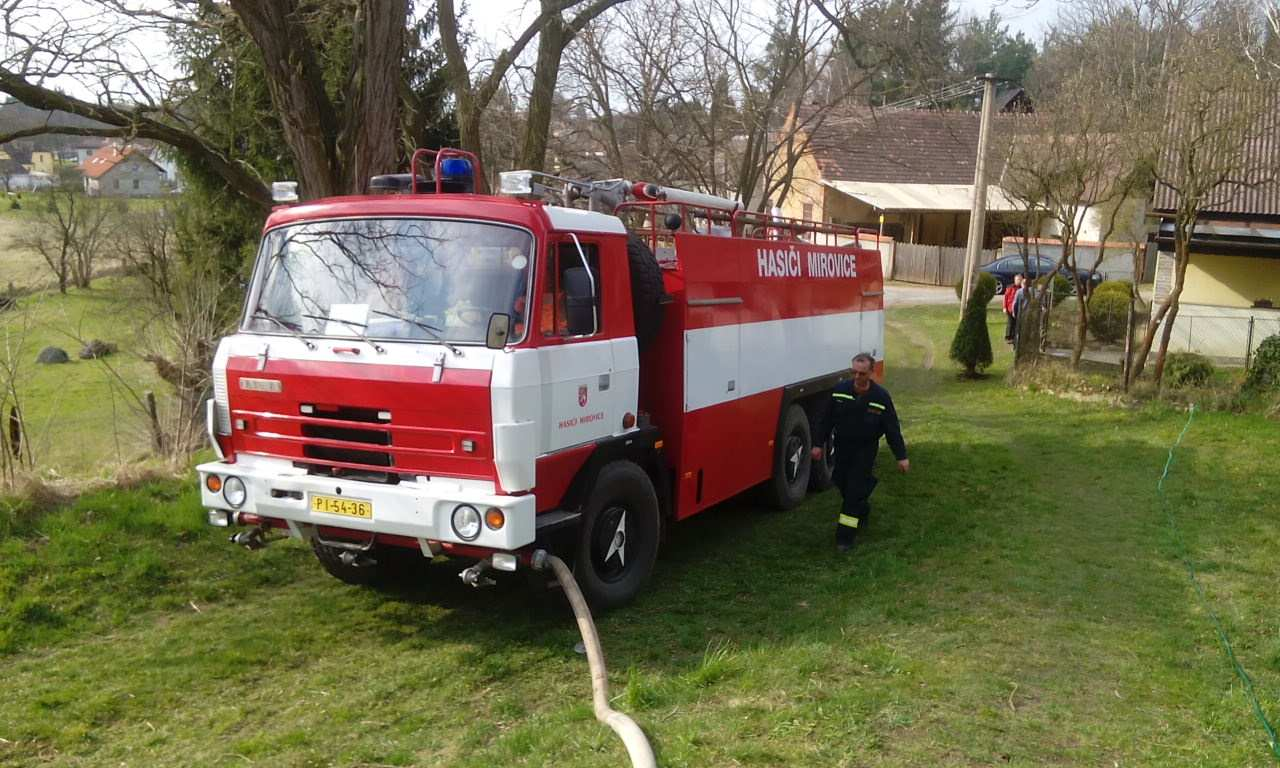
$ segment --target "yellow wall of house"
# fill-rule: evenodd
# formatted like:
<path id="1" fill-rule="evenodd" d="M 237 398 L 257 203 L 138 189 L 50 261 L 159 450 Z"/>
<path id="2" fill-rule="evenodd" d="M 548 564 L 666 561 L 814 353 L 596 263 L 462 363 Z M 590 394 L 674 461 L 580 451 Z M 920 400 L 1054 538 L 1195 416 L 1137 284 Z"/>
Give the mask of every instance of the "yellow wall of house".
<path id="1" fill-rule="evenodd" d="M 810 206 L 810 218 L 819 221 L 826 220 L 823 213 L 825 188 L 821 183 L 821 175 L 816 163 L 811 154 L 805 154 L 800 157 L 794 169 L 791 188 L 781 207 L 783 215 L 790 218 L 804 219 L 804 207 Z"/>
<path id="2" fill-rule="evenodd" d="M 1193 254 L 1187 268 L 1186 282 L 1181 301 L 1186 303 L 1248 308 L 1258 299 L 1269 299 L 1280 307 L 1280 260 L 1252 257 Z"/>
<path id="3" fill-rule="evenodd" d="M 790 191 L 781 206 L 782 214 L 787 217 L 858 226 L 874 230 L 879 228 L 879 211 L 858 199 L 823 185 L 821 172 L 812 154 L 806 152 L 799 159 L 794 169 Z M 889 212 L 884 215 L 885 234 L 901 242 L 961 246 L 966 242 L 969 216 L 967 212 Z M 1008 228 L 997 227 L 991 219 L 986 230 L 986 248 L 999 247 L 999 241 Z"/>
<path id="4" fill-rule="evenodd" d="M 37 151 L 33 151 L 31 158 L 31 170 L 35 172 L 50 174 L 54 174 L 56 170 L 56 161 L 53 152 Z"/>

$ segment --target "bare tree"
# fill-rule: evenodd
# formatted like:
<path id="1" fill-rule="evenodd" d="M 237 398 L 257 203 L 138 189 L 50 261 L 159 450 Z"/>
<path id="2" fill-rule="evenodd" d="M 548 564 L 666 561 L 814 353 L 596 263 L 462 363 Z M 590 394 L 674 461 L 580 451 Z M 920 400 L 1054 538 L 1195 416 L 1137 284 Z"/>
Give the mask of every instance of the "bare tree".
<path id="1" fill-rule="evenodd" d="M 1157 382 L 1162 378 L 1172 328 L 1178 314 L 1197 223 L 1203 213 L 1231 202 L 1241 191 L 1274 178 L 1278 170 L 1270 166 L 1268 156 L 1250 145 L 1267 109 L 1274 109 L 1275 84 L 1256 79 L 1253 68 L 1236 55 L 1237 47 L 1214 30 L 1201 30 L 1183 43 L 1171 65 L 1171 85 L 1161 113 L 1169 121 L 1161 136 L 1162 151 L 1154 167 L 1156 182 L 1172 195 L 1173 284 L 1168 295 L 1154 307 L 1132 368 L 1132 379 L 1140 376 L 1159 335 L 1154 377 Z"/>
<path id="2" fill-rule="evenodd" d="M 220 277 L 215 255 L 199 251 L 177 236 L 181 224 L 179 211 L 169 204 L 130 212 L 118 243 L 118 255 L 124 270 L 138 278 L 135 306 L 140 308 L 143 320 L 136 329 L 135 347 L 141 357 L 152 364 L 158 376 L 172 388 L 173 397 L 160 404 L 134 383 L 123 378 L 106 358 L 98 360 L 126 396 L 130 407 L 149 424 L 152 445 L 162 454 L 180 456 L 199 445 L 203 419 L 202 405 L 209 395 L 211 362 L 218 338 L 233 324 L 237 303 L 227 300 L 227 292 L 237 290 Z"/>
<path id="3" fill-rule="evenodd" d="M 29 353 L 27 342 L 34 325 L 30 308 L 14 303 L 5 313 L 0 328 L 0 422 L 3 426 L 0 430 L 0 478 L 7 487 L 13 488 L 20 474 L 34 466 L 35 459 L 27 433 L 22 386 L 26 357 Z"/>
<path id="4" fill-rule="evenodd" d="M 273 102 L 305 194 L 315 196 L 360 191 L 368 175 L 396 167 L 401 103 L 399 89 L 408 0 L 326 0 L 310 3 L 294 0 L 230 0 L 229 4 L 174 2 L 167 6 L 134 4 L 125 0 L 7 0 L 0 9 L 0 26 L 8 43 L 0 60 L 0 91 L 36 108 L 64 111 L 99 122 L 99 126 L 44 125 L 0 136 L 0 143 L 25 136 L 52 133 L 150 139 L 166 144 L 225 180 L 229 188 L 266 209 L 271 203 L 269 190 L 253 169 L 235 156 L 234 148 L 213 146 L 182 104 L 190 94 L 187 81 L 156 58 L 156 40 L 178 28 L 218 29 L 242 24 L 260 51 Z M 349 66 L 336 85 L 329 83 L 322 58 L 337 38 L 349 41 Z M 70 96 L 55 85 L 71 80 L 93 98 Z"/>
<path id="5" fill-rule="evenodd" d="M 561 166 L 583 173 L 602 172 L 697 188 L 714 194 L 736 196 L 753 207 L 779 202 L 787 194 L 795 167 L 813 133 L 841 102 L 864 82 L 865 73 L 836 82 L 830 70 L 847 55 L 836 41 L 836 27 L 809 2 L 780 2 L 765 16 L 749 5 L 728 0 L 636 0 L 587 28 L 566 54 L 566 105 L 554 147 Z"/>
<path id="6" fill-rule="evenodd" d="M 502 88 L 511 69 L 536 36 L 539 40 L 522 156 L 539 169 L 545 160 L 546 138 L 562 52 L 584 27 L 600 14 L 625 0 L 540 0 L 540 13 L 510 44 L 487 63 L 484 73 L 473 72 L 469 63 L 453 0 L 437 0 L 437 18 L 448 67 L 450 86 L 455 98 L 462 148 L 483 156 L 482 120 L 485 110 Z M 566 21 L 563 13 L 578 7 L 572 19 Z"/>
<path id="7" fill-rule="evenodd" d="M 1130 106 L 1099 87 L 1098 73 L 1083 68 L 1040 104 L 1037 117 L 1026 125 L 1029 130 L 1013 139 L 1001 184 L 1006 191 L 1029 207 L 1039 207 L 1055 222 L 1062 245 L 1060 264 L 1068 268 L 1077 297 L 1075 333 L 1071 361 L 1072 367 L 1078 367 L 1085 346 L 1089 320 L 1086 298 L 1090 283 L 1081 276 L 1081 271 L 1090 276 L 1097 272 L 1105 255 L 1105 245 L 1120 225 L 1121 212 L 1128 209 L 1124 202 L 1134 194 L 1147 192 L 1141 185 L 1147 157 L 1134 150 L 1142 145 L 1131 136 Z M 1099 245 L 1094 260 L 1085 263 L 1077 256 L 1081 233 L 1092 216 L 1099 222 Z"/>
<path id="8" fill-rule="evenodd" d="M 88 289 L 94 275 L 95 263 L 117 221 L 118 203 L 86 195 L 71 178 L 65 178 L 63 184 L 52 188 L 39 200 L 33 199 L 33 223 L 15 238 L 15 244 L 40 254 L 54 275 L 60 292 L 64 294 L 71 285 Z"/>

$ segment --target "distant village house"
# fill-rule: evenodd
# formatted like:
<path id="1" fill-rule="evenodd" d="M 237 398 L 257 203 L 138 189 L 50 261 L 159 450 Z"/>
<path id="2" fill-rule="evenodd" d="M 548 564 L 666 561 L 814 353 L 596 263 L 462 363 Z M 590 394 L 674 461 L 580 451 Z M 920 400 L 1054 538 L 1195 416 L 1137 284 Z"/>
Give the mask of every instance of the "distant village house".
<path id="1" fill-rule="evenodd" d="M 90 195 L 135 197 L 160 195 L 168 191 L 169 186 L 164 169 L 137 148 L 127 146 L 123 148 L 111 145 L 103 147 L 91 155 L 81 167 L 86 193 Z"/>

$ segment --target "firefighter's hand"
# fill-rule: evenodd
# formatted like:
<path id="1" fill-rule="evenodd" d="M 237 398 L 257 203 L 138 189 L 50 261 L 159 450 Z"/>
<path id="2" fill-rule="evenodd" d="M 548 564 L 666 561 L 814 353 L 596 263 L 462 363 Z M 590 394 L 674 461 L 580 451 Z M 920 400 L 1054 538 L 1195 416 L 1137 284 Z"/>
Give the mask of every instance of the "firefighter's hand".
<path id="1" fill-rule="evenodd" d="M 823 459 L 823 451 L 822 447 L 818 446 L 813 446 L 811 449 L 811 456 L 813 460 L 817 461 Z"/>
<path id="2" fill-rule="evenodd" d="M 897 462 L 900 472 L 905 473 L 909 472 L 910 468 L 910 463 L 908 459 L 902 459 Z"/>

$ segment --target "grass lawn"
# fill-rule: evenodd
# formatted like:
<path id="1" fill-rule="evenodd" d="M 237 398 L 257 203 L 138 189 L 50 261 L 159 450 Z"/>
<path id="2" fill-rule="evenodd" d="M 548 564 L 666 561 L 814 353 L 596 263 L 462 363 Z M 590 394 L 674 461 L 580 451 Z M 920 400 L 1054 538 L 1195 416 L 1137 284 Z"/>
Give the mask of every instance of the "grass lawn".
<path id="1" fill-rule="evenodd" d="M 40 254 L 33 250 L 17 246 L 15 240 L 25 228 L 30 226 L 35 218 L 24 208 L 17 210 L 9 210 L 6 203 L 0 202 L 0 247 L 4 254 L 0 261 L 0 290 L 6 290 L 10 282 L 18 289 L 55 282 L 55 278 Z M 29 195 L 24 197 L 24 202 Z"/>
<path id="2" fill-rule="evenodd" d="M 0 313 L 0 337 L 6 349 L 13 348 L 14 359 L 20 362 L 18 386 L 38 472 L 53 471 L 65 476 L 89 476 L 144 454 L 150 447 L 142 416 L 131 406 L 132 401 L 100 360 L 79 360 L 80 340 L 100 339 L 120 345 L 120 353 L 105 359 L 123 378 L 140 391 L 150 388 L 162 396 L 167 390 L 155 377 L 152 366 L 136 354 L 135 327 L 139 324 L 142 310 L 130 300 L 129 285 L 121 278 L 99 278 L 89 290 L 72 289 L 65 297 L 52 290 L 18 298 L 20 310 Z M 41 349 L 50 345 L 65 349 L 72 362 L 53 366 L 36 364 L 35 359 Z"/>
<path id="3" fill-rule="evenodd" d="M 903 416 L 914 471 L 897 476 L 885 451 L 872 516 L 852 557 L 834 553 L 835 493 L 824 494 L 786 515 L 734 501 L 675 527 L 648 590 L 635 605 L 599 618 L 616 702 L 647 730 L 663 766 L 1267 766 L 1275 763 L 1187 578 L 1153 489 L 1185 414 L 1162 408 L 1123 411 L 1007 389 L 1000 376 L 1009 363 L 996 310 L 991 323 L 999 354 L 992 379 L 959 383 L 945 359 L 956 310 L 938 306 L 888 312 L 888 383 Z M 158 485 L 93 495 L 37 521 L 0 518 L 0 765 L 127 766 L 626 765 L 625 753 L 612 733 L 592 719 L 585 659 L 571 652 L 577 634 L 566 612 L 533 599 L 519 578 L 477 593 L 456 581 L 457 564 L 433 564 L 419 587 L 391 594 L 346 587 L 324 575 L 307 550 L 289 541 L 254 553 L 230 548 L 221 532 L 206 529 L 191 486 Z M 1167 486 L 1168 498 L 1212 600 L 1272 717 L 1280 716 L 1280 617 L 1276 610 L 1279 534 L 1280 424 L 1256 417 L 1209 414 L 1196 418 Z"/>

